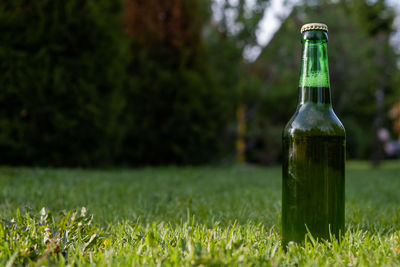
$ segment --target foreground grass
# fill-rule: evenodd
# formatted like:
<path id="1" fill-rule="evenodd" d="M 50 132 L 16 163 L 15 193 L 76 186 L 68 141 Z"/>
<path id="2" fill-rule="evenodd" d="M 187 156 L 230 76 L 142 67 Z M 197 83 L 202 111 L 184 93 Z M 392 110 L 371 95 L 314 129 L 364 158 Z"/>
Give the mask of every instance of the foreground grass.
<path id="1" fill-rule="evenodd" d="M 317 242 L 311 238 L 304 246 L 291 246 L 287 252 L 282 251 L 279 238 L 281 181 L 280 168 L 236 167 L 180 168 L 148 168 L 136 170 L 110 170 L 106 171 L 9 168 L 0 167 L 0 265 L 13 264 L 44 265 L 178 265 L 300 265 L 400 265 L 400 162 L 387 163 L 379 169 L 373 169 L 366 163 L 352 163 L 348 165 L 346 188 L 346 213 L 347 231 L 341 242 Z"/>

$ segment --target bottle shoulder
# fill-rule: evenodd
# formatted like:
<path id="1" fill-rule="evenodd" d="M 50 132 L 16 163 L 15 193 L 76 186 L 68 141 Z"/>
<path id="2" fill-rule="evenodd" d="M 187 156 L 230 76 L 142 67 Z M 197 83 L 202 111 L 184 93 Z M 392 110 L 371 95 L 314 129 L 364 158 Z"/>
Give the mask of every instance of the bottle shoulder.
<path id="1" fill-rule="evenodd" d="M 330 105 L 322 104 L 307 103 L 302 105 L 298 107 L 295 113 L 286 125 L 283 132 L 283 137 L 296 136 L 345 136 L 345 129 L 343 125 L 339 119 L 334 112 Z"/>

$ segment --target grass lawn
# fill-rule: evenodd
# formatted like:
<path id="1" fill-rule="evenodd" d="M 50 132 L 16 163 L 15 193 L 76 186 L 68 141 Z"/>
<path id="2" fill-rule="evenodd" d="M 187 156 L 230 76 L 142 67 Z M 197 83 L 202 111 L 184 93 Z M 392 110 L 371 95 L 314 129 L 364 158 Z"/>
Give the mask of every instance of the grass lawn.
<path id="1" fill-rule="evenodd" d="M 9 265 L 110 265 L 114 266 L 139 265 L 268 265 L 336 265 L 340 266 L 371 265 L 400 265 L 400 162 L 388 162 L 378 169 L 373 169 L 365 162 L 350 162 L 347 167 L 346 196 L 346 223 L 347 231 L 342 242 L 315 242 L 311 239 L 303 246 L 290 246 L 287 253 L 280 247 L 281 167 L 217 167 L 157 168 L 102 170 L 14 168 L 0 167 L 0 254 L 0 266 Z"/>

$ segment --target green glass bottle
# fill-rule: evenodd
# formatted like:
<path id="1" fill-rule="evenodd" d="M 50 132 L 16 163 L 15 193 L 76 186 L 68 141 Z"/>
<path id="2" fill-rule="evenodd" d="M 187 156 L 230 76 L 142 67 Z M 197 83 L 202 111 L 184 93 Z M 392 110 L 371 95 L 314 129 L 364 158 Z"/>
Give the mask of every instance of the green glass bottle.
<path id="1" fill-rule="evenodd" d="M 283 175 L 282 198 L 282 242 L 285 247 L 290 242 L 301 243 L 304 239 L 308 230 L 314 238 L 329 240 L 331 234 L 338 238 L 344 230 L 345 208 L 345 130 L 342 124 L 333 111 L 331 103 L 330 88 L 327 55 L 328 29 L 325 24 L 313 23 L 304 25 L 301 29 L 302 37 L 302 58 L 299 85 L 299 98 L 297 110 L 285 127 L 283 133 Z"/>

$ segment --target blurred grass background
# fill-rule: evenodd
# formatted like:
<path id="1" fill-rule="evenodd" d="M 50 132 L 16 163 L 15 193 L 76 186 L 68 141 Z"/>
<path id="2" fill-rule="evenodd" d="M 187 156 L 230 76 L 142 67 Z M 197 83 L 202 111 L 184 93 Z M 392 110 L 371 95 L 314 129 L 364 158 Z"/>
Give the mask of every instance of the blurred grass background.
<path id="1" fill-rule="evenodd" d="M 84 205 L 104 226 L 110 223 L 139 220 L 144 224 L 150 224 L 154 221 L 175 224 L 194 216 L 197 222 L 210 227 L 217 222 L 223 225 L 229 225 L 236 221 L 242 224 L 251 221 L 257 224 L 261 223 L 267 227 L 280 227 L 281 199 L 281 171 L 280 167 L 234 166 L 224 167 L 188 167 L 182 168 L 172 167 L 104 170 L 21 168 L 1 167 L 0 172 L 1 176 L 0 185 L 1 194 L 0 205 L 0 218 L 12 218 L 19 207 L 22 212 L 38 212 L 44 207 L 54 211 L 78 209 Z M 398 162 L 385 162 L 380 169 L 373 168 L 366 162 L 350 162 L 347 167 L 346 180 L 346 217 L 347 227 L 351 229 L 356 227 L 365 230 L 381 232 L 399 228 L 400 198 L 398 191 L 400 187 L 399 173 L 400 169 Z"/>

